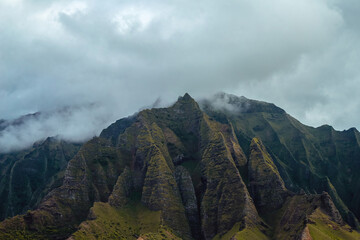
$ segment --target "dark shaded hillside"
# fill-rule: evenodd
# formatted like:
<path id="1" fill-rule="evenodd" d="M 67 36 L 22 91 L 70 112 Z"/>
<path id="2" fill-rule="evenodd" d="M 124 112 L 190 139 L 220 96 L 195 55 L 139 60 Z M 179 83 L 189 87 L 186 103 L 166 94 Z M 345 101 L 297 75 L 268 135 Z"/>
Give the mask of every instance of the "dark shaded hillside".
<path id="1" fill-rule="evenodd" d="M 21 151 L 16 153 L 4 154 L 0 154 L 0 219 L 13 216 L 18 214 L 22 214 L 38 205 L 43 198 L 50 190 L 59 186 L 62 184 L 63 174 L 68 162 L 76 153 L 81 145 L 66 142 L 52 138 L 49 138 L 44 141 L 36 144 L 30 149 Z"/>
<path id="2" fill-rule="evenodd" d="M 274 105 L 232 96 L 226 96 L 228 106 L 221 108 L 212 106 L 212 102 L 202 102 L 202 108 L 186 93 L 172 107 L 144 110 L 131 117 L 118 120 L 102 132 L 100 136 L 88 141 L 68 163 L 61 186 L 55 188 L 44 197 L 37 209 L 4 221 L 0 223 L 0 239 L 79 239 L 274 239 L 307 239 L 312 236 L 325 236 L 343 239 L 359 239 L 360 235 L 345 223 L 356 225 L 356 218 L 347 207 L 342 191 L 337 191 L 335 179 L 344 184 L 339 172 L 330 170 L 332 166 L 348 166 L 351 156 L 356 159 L 357 149 L 347 137 L 336 137 L 337 152 L 331 153 L 328 138 L 319 139 L 323 134 L 301 124 Z M 217 101 L 225 99 L 225 95 L 219 95 Z M 349 162 L 341 160 L 344 156 L 349 157 Z M 355 171 L 351 176 L 356 177 Z"/>
<path id="3" fill-rule="evenodd" d="M 327 125 L 315 128 L 304 125 L 273 104 L 266 103 L 226 94 L 218 94 L 212 101 L 221 102 L 232 107 L 231 111 L 215 106 L 207 100 L 201 102 L 202 108 L 207 114 L 215 119 L 225 119 L 231 122 L 242 147 L 249 146 L 250 140 L 255 136 L 260 137 L 272 154 L 287 187 L 297 193 L 302 189 L 307 193 L 320 193 L 324 191 L 329 192 L 344 218 L 354 227 L 358 227 L 358 220 L 353 216 L 360 217 L 360 180 L 358 172 L 360 165 L 360 133 L 354 128 L 340 132 Z"/>

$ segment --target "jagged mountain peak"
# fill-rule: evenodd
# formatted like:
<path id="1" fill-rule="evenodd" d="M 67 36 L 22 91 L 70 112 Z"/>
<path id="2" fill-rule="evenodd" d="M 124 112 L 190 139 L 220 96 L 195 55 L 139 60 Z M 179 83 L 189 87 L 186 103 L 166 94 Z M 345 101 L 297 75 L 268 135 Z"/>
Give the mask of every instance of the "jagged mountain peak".
<path id="1" fill-rule="evenodd" d="M 194 100 L 188 93 L 187 93 L 186 92 L 182 98 L 183 100 L 187 101 L 191 100 L 189 101 Z"/>
<path id="2" fill-rule="evenodd" d="M 177 101 L 172 107 L 174 109 L 176 109 L 184 111 L 200 111 L 200 108 L 197 102 L 187 93 L 182 96 L 182 97 L 180 96 Z"/>
<path id="3" fill-rule="evenodd" d="M 70 160 L 64 173 L 64 181 L 44 198 L 37 209 L 0 223 L 0 238 L 19 237 L 41 239 L 64 239 L 71 235 L 71 239 L 88 239 L 96 234 L 100 237 L 111 239 L 118 238 L 167 239 L 242 239 L 246 236 L 252 239 L 299 239 L 304 231 L 311 237 L 316 230 L 327 234 L 330 226 L 336 227 L 335 236 L 346 233 L 349 239 L 357 239 L 360 235 L 342 222 L 342 218 L 356 228 L 360 210 L 357 205 L 360 201 L 358 175 L 353 169 L 357 169 L 360 149 L 353 134 L 333 130 L 330 132 L 304 126 L 275 105 L 223 93 L 199 104 L 187 93 L 170 107 L 146 109 L 130 117 L 118 120 L 102 131 L 101 135 L 85 143 L 74 157 Z M 50 154 L 44 154 L 44 159 L 51 159 L 53 149 L 49 149 Z M 0 158 L 0 164 L 7 161 Z M 329 194 L 315 194 L 324 191 Z M 353 190 L 349 185 L 355 186 Z"/>

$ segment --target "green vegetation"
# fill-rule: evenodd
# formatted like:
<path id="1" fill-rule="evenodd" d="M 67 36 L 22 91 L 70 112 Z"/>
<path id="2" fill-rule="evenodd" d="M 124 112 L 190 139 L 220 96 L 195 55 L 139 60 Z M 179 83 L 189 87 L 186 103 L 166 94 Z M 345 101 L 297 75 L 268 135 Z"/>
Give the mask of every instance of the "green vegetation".
<path id="1" fill-rule="evenodd" d="M 265 103 L 231 95 L 219 94 L 218 98 L 232 105 L 234 112 L 223 109 L 213 108 L 210 102 L 203 102 L 202 107 L 207 114 L 214 119 L 225 118 L 231 123 L 240 142 L 245 145 L 240 146 L 247 151 L 249 138 L 259 137 L 267 148 L 287 188 L 295 193 L 303 190 L 307 193 L 320 193 L 326 190 L 332 197 L 343 218 L 354 228 L 359 226 L 357 218 L 360 218 L 360 178 L 358 172 L 360 155 L 359 132 L 354 128 L 344 131 L 336 131 L 331 127 L 326 125 L 316 128 L 304 125 L 273 104 Z"/>
<path id="2" fill-rule="evenodd" d="M 327 215 L 319 209 L 315 209 L 317 210 L 310 216 L 310 223 L 307 225 L 309 229 L 311 237 L 315 240 L 356 240 L 360 239 L 360 233 L 353 230 L 347 225 L 340 225 L 332 221 L 331 220 L 328 215 Z"/>
<path id="3" fill-rule="evenodd" d="M 245 229 L 235 234 L 234 240 L 268 240 L 270 239 L 259 230 L 257 229 L 252 228 L 248 229 Z"/>
<path id="4" fill-rule="evenodd" d="M 92 218 L 96 218 L 93 220 L 88 220 L 82 223 L 79 228 L 72 236 L 73 240 L 82 239 L 127 239 L 137 239 L 140 237 L 144 239 L 178 239 L 171 229 L 162 225 L 161 218 L 161 211 L 151 211 L 140 203 L 132 203 L 122 208 L 116 208 L 111 206 L 107 203 L 95 202 L 94 206 L 90 210 Z"/>
<path id="5" fill-rule="evenodd" d="M 64 176 L 64 172 L 68 162 L 75 155 L 79 149 L 79 144 L 74 144 L 48 137 L 45 141 L 35 144 L 32 148 L 15 153 L 5 154 L 0 154 L 0 220 L 19 214 L 22 214 L 38 205 L 42 198 L 53 189 L 61 185 Z"/>
<path id="6" fill-rule="evenodd" d="M 41 202 L 38 209 L 4 221 L 0 223 L 0 239 L 67 239 L 126 239 L 240 239 L 279 240 L 298 239 L 304 234 L 312 234 L 314 239 L 338 238 L 343 239 L 357 239 L 360 235 L 344 223 L 343 219 L 353 227 L 357 227 L 357 217 L 360 213 L 360 177 L 355 171 L 359 168 L 360 146 L 360 134 L 354 129 L 338 133 L 330 127 L 311 128 L 303 125 L 272 104 L 233 97 L 229 98 L 234 107 L 234 111 L 204 108 L 205 114 L 187 93 L 169 108 L 147 109 L 129 118 L 117 121 L 102 132 L 100 137 L 96 137 L 84 144 L 75 156 L 71 156 L 76 148 L 54 145 L 17 155 L 0 155 L 0 172 L 7 177 L 0 178 L 0 193 L 8 193 L 12 200 L 0 194 L 2 206 L 28 204 L 28 199 L 37 203 L 48 190 L 53 189 Z M 40 164 L 37 171 L 45 171 L 45 176 L 31 174 L 28 159 Z"/>
<path id="7" fill-rule="evenodd" d="M 141 201 L 149 208 L 155 210 L 162 210 L 162 217 L 165 224 L 171 227 L 180 235 L 185 238 L 189 238 L 191 234 L 189 225 L 185 215 L 185 211 L 177 184 L 172 171 L 171 171 L 166 162 L 159 149 L 152 147 L 154 148 L 148 152 L 148 166 L 144 182 Z"/>
<path id="8" fill-rule="evenodd" d="M 219 234 L 214 237 L 213 240 L 227 240 L 231 239 L 236 240 L 269 240 L 270 238 L 268 237 L 256 227 L 247 227 L 243 229 L 239 230 L 242 224 L 240 223 L 236 223 L 230 231 L 229 231 L 225 234 L 221 236 Z"/>
<path id="9" fill-rule="evenodd" d="M 250 147 L 251 151 L 250 154 L 248 167 L 249 169 L 249 188 L 256 206 L 260 212 L 267 212 L 276 209 L 280 208 L 283 204 L 285 200 L 288 195 L 288 192 L 280 175 L 277 168 L 262 142 L 257 138 L 253 138 Z"/>

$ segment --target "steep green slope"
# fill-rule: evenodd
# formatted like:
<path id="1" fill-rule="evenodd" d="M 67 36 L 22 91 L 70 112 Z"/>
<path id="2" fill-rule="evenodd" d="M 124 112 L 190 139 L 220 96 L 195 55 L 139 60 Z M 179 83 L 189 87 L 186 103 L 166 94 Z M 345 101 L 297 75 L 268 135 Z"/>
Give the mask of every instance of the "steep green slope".
<path id="1" fill-rule="evenodd" d="M 213 238 L 213 240 L 230 240 L 228 239 L 235 240 L 269 240 L 270 238 L 263 233 L 259 228 L 255 226 L 251 226 L 245 227 L 240 223 L 236 223 L 230 231 L 223 235 L 218 235 Z"/>
<path id="2" fill-rule="evenodd" d="M 276 166 L 273 161 L 260 139 L 254 137 L 251 142 L 250 148 L 249 167 L 249 187 L 255 203 L 259 211 L 264 212 L 272 211 L 281 207 L 289 194 L 279 173 Z"/>
<path id="3" fill-rule="evenodd" d="M 77 155 L 70 161 L 66 170 L 63 184 L 45 197 L 38 210 L 29 213 L 21 219 L 19 217 L 8 221 L 4 224 L 7 234 L 18 234 L 18 228 L 13 231 L 5 226 L 18 225 L 28 233 L 35 231 L 44 238 L 65 237 L 82 221 L 86 219 L 89 209 L 97 201 L 107 202 L 119 208 L 125 207 L 131 192 L 139 194 L 143 206 L 152 211 L 159 211 L 163 224 L 173 230 L 175 234 L 185 239 L 189 239 L 193 236 L 197 238 L 202 234 L 208 239 L 230 230 L 235 222 L 248 221 L 255 225 L 261 221 L 241 176 L 239 170 L 246 162 L 245 156 L 238 143 L 231 126 L 212 121 L 201 111 L 198 104 L 187 94 L 182 97 L 170 108 L 146 110 L 127 120 L 120 120 L 104 130 L 99 138 L 95 138 L 82 146 Z M 198 170 L 190 172 L 194 181 L 190 183 L 186 170 L 189 164 L 198 165 Z M 179 165 L 184 165 L 182 176 L 175 177 Z M 190 229 L 189 222 L 198 224 Z M 121 186 L 125 179 L 128 186 Z M 131 176 L 131 181 L 126 180 Z"/>
<path id="4" fill-rule="evenodd" d="M 120 170 L 124 168 L 124 162 L 129 159 L 120 151 L 110 147 L 110 142 L 104 139 L 94 138 L 82 146 L 79 151 L 72 160 L 70 160 L 66 169 L 62 185 L 49 193 L 42 201 L 37 210 L 28 212 L 26 215 L 17 217 L 7 220 L 0 224 L 1 232 L 7 236 L 16 236 L 21 233 L 23 237 L 35 235 L 34 239 L 60 239 L 64 238 L 73 232 L 78 224 L 85 219 L 91 206 L 94 201 L 106 201 L 119 174 Z"/>
<path id="5" fill-rule="evenodd" d="M 38 209 L 0 223 L 0 239 L 67 239 L 116 238 L 135 239 L 300 239 L 307 234 L 325 234 L 329 230 L 319 225 L 324 221 L 337 226 L 336 235 L 351 231 L 350 227 L 346 226 L 340 213 L 348 223 L 354 225 L 356 219 L 347 208 L 345 197 L 349 190 L 338 190 L 335 184 L 343 184 L 345 180 L 335 178 L 339 173 L 325 169 L 332 162 L 344 167 L 352 163 L 350 156 L 356 157 L 357 147 L 352 145 L 353 137 L 358 138 L 357 134 L 347 136 L 335 133 L 334 143 L 341 152 L 335 155 L 348 160 L 341 161 L 330 152 L 333 146 L 328 145 L 328 135 L 318 133 L 296 121 L 275 105 L 233 97 L 230 102 L 231 108 L 215 108 L 208 103 L 203 104 L 204 113 L 196 102 L 186 93 L 172 107 L 144 110 L 131 117 L 119 120 L 102 131 L 101 135 L 84 144 L 78 152 L 68 163 L 61 186 L 52 190 L 41 202 Z M 310 215 L 319 226 L 309 226 Z M 350 177 L 357 179 L 355 171 Z M 317 208 L 323 215 L 317 215 Z M 342 149 L 349 145 L 347 152 Z"/>
<path id="6" fill-rule="evenodd" d="M 349 240 L 353 240 L 360 239 L 360 234 L 356 231 L 352 230 L 349 226 L 342 226 L 331 220 L 328 215 L 324 214 L 324 212 L 317 208 L 309 218 L 307 226 L 309 230 L 309 234 L 310 234 L 313 240 L 329 240 L 336 239 Z"/>
<path id="7" fill-rule="evenodd" d="M 0 219 L 27 212 L 26 211 L 33 208 L 38 205 L 42 198 L 52 189 L 61 185 L 65 169 L 69 160 L 74 156 L 80 147 L 80 145 L 66 142 L 53 138 L 49 138 L 44 141 L 36 144 L 30 149 L 21 151 L 16 153 L 4 154 L 0 155 L 0 205 Z"/>
<path id="8" fill-rule="evenodd" d="M 307 194 L 300 195 L 296 195 L 287 199 L 287 200 L 281 209 L 277 210 L 276 212 L 270 213 L 266 217 L 267 221 L 273 228 L 273 238 L 279 240 L 284 239 L 300 239 L 306 227 L 306 225 L 309 221 L 309 217 L 313 214 L 316 209 L 321 209 L 331 221 L 333 223 L 338 225 L 342 227 L 344 224 L 342 219 L 338 211 L 334 206 L 328 194 L 325 193 L 321 195 L 320 194 L 306 195 Z M 278 216 L 276 220 L 272 220 L 272 215 Z"/>
<path id="9" fill-rule="evenodd" d="M 151 211 L 140 204 L 135 202 L 121 209 L 115 208 L 106 203 L 96 202 L 90 211 L 91 217 L 92 218 L 84 222 L 79 226 L 79 230 L 74 233 L 70 238 L 72 240 L 79 240 L 83 239 L 86 240 L 103 238 L 101 239 L 137 239 L 140 237 L 143 239 L 180 239 L 172 231 L 172 230 L 161 225 L 160 211 Z"/>
<path id="10" fill-rule="evenodd" d="M 354 227 L 358 227 L 358 219 L 360 215 L 360 200 L 359 196 L 360 180 L 357 170 L 360 166 L 360 157 L 359 132 L 353 128 L 346 131 L 339 132 L 328 126 L 316 128 L 305 126 L 290 116 L 283 110 L 271 104 L 225 94 L 218 94 L 212 101 L 221 102 L 227 108 L 214 106 L 210 100 L 202 101 L 201 106 L 208 115 L 217 120 L 231 122 L 241 145 L 249 156 L 249 145 L 252 137 L 260 137 L 270 153 L 287 188 L 297 193 L 302 189 L 308 193 L 319 193 L 328 191 L 345 220 Z"/>

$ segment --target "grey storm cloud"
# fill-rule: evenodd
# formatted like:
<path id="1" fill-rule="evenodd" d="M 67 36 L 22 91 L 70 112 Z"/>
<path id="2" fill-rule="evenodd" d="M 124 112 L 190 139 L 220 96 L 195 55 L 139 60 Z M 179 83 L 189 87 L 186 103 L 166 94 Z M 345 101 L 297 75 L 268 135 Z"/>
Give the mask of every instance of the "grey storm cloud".
<path id="1" fill-rule="evenodd" d="M 360 54 L 360 30 L 358 26 L 360 3 L 354 0 L 343 1 L 337 0 L 281 0 L 265 1 L 261 0 L 197 1 L 174 0 L 164 1 L 126 0 L 122 1 L 76 0 L 0 0 L 0 119 L 13 119 L 25 114 L 36 112 L 57 113 L 39 122 L 30 122 L 19 129 L 15 127 L 0 135 L 0 150 L 28 146 L 35 141 L 50 136 L 60 136 L 68 140 L 81 141 L 97 134 L 110 123 L 121 117 L 132 114 L 143 106 L 148 106 L 160 97 L 164 106 L 186 92 L 198 99 L 222 91 L 275 103 L 303 122 L 315 126 L 327 123 L 338 129 L 357 127 L 360 117 Z M 66 115 L 58 113 L 58 109 L 69 107 L 74 110 Z"/>

